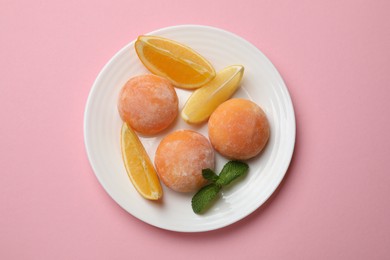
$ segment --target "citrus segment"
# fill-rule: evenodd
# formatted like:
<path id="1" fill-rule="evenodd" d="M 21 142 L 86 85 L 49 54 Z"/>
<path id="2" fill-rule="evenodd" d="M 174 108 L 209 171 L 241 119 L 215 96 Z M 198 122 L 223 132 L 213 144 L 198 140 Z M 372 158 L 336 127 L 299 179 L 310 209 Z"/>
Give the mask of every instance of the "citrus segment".
<path id="1" fill-rule="evenodd" d="M 123 123 L 121 133 L 121 145 L 122 155 L 125 167 L 129 177 L 131 181 L 136 189 L 144 198 L 152 200 L 158 200 L 162 195 L 162 188 L 156 172 L 151 161 L 142 144 L 135 132 L 125 123 Z"/>
<path id="2" fill-rule="evenodd" d="M 202 87 L 194 91 L 187 101 L 181 113 L 181 117 L 187 122 L 192 124 L 201 123 L 208 119 L 214 110 L 222 103 L 231 97 L 238 88 L 244 73 L 244 67 L 240 65 L 232 65 L 217 73 L 216 77 L 211 81 Z"/>
<path id="3" fill-rule="evenodd" d="M 192 49 L 180 43 L 162 37 L 152 36 L 139 36 L 135 44 L 135 49 L 138 56 L 147 69 L 155 74 L 169 79 L 175 86 L 187 89 L 195 89 L 207 83 L 215 77 L 215 71 L 212 65 L 203 57 Z"/>

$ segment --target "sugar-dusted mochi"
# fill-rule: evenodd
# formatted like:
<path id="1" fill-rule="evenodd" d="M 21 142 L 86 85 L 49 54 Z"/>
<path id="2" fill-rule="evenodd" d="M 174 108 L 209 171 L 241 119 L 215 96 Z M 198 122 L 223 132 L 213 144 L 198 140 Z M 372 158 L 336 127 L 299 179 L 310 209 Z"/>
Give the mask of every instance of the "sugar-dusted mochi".
<path id="1" fill-rule="evenodd" d="M 150 74 L 133 77 L 128 80 L 121 90 L 119 96 L 118 105 L 118 109 L 121 119 L 136 131 L 142 134 L 149 135 L 155 134 L 167 128 L 175 119 L 178 113 L 178 98 L 174 87 L 170 81 L 161 77 Z"/>
<path id="2" fill-rule="evenodd" d="M 207 138 L 197 132 L 190 130 L 178 130 L 166 136 L 160 143 L 157 149 L 154 160 L 157 173 L 164 184 L 173 190 L 180 192 L 195 192 L 208 182 L 202 177 L 202 170 L 207 168 L 214 169 L 215 161 L 215 153 Z"/>
<path id="3" fill-rule="evenodd" d="M 257 104 L 249 100 L 237 98 L 223 102 L 212 114 L 208 122 L 209 139 L 213 147 L 222 155 L 230 159 L 244 160 L 255 157 L 257 155 L 263 150 L 270 136 L 270 127 L 265 113 Z"/>

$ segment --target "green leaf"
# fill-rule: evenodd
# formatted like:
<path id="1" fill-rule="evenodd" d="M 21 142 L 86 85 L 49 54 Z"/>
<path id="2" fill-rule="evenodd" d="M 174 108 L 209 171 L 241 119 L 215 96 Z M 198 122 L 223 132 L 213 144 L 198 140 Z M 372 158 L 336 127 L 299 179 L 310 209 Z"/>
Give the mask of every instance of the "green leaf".
<path id="1" fill-rule="evenodd" d="M 199 214 L 205 211 L 216 198 L 221 189 L 221 187 L 213 183 L 212 183 L 208 185 L 207 185 L 202 188 L 193 196 L 192 201 L 192 208 L 195 213 Z"/>
<path id="2" fill-rule="evenodd" d="M 203 169 L 202 172 L 202 176 L 206 179 L 210 181 L 215 182 L 218 180 L 218 175 L 216 175 L 216 173 L 212 170 L 208 168 L 207 169 Z"/>
<path id="3" fill-rule="evenodd" d="M 230 162 L 226 163 L 221 172 L 217 181 L 216 180 L 216 185 L 220 186 L 224 186 L 228 185 L 233 181 L 242 176 L 246 174 L 249 168 L 249 167 L 246 163 L 238 161 L 228 161 Z"/>
<path id="4" fill-rule="evenodd" d="M 246 174 L 249 168 L 249 167 L 246 163 L 238 161 L 231 161 L 226 163 L 218 177 L 213 170 L 209 169 L 203 169 L 202 174 L 204 178 L 212 182 L 211 184 L 207 185 L 202 188 L 193 196 L 192 201 L 192 207 L 193 211 L 197 214 L 201 214 L 210 207 L 213 201 L 215 201 L 219 193 L 224 186 L 228 185 L 238 178 Z"/>

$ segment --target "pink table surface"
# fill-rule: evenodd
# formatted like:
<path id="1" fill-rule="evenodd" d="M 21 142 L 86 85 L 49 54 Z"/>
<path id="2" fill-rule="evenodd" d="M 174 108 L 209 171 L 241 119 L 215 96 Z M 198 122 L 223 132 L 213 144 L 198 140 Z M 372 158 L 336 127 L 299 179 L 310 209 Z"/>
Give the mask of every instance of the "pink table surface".
<path id="1" fill-rule="evenodd" d="M 390 0 L 304 1 L 117 1 L 16 1 L 0 0 L 0 7 L 0 209 L 0 259 L 390 259 L 390 107 L 389 103 L 390 93 Z M 266 54 L 278 69 L 290 91 L 296 112 L 297 128 L 296 147 L 292 163 L 281 186 L 267 203 L 248 217 L 229 227 L 206 233 L 189 234 L 166 231 L 147 225 L 126 212 L 111 199 L 98 182 L 88 162 L 83 139 L 83 114 L 88 94 L 95 78 L 106 62 L 121 48 L 139 35 L 159 28 L 179 24 L 197 24 L 214 26 L 236 33 L 251 42 Z"/>

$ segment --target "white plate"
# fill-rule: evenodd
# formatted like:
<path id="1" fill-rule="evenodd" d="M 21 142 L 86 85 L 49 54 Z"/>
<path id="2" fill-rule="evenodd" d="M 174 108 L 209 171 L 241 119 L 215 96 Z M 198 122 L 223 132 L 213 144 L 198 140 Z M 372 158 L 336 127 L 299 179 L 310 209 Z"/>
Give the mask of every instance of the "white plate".
<path id="1" fill-rule="evenodd" d="M 255 210 L 265 202 L 275 190 L 283 178 L 291 160 L 295 142 L 295 118 L 292 103 L 287 89 L 281 77 L 270 61 L 255 47 L 243 39 L 227 31 L 205 26 L 183 25 L 161 29 L 150 33 L 175 40 L 185 44 L 196 50 L 212 63 L 217 71 L 234 64 L 240 64 L 246 67 L 241 87 L 233 96 L 246 98 L 254 101 L 264 109 L 270 122 L 271 134 L 268 144 L 260 156 L 248 161 L 250 169 L 246 177 L 228 189 L 223 190 L 220 199 L 203 215 L 194 214 L 191 207 L 191 198 L 193 194 L 180 194 L 163 187 L 164 194 L 162 202 L 157 203 L 143 199 L 132 186 L 122 162 L 120 146 L 120 131 L 122 123 L 117 111 L 117 100 L 120 89 L 129 78 L 141 74 L 149 73 L 138 59 L 134 49 L 134 41 L 123 48 L 106 64 L 96 79 L 89 95 L 85 110 L 84 133 L 86 149 L 90 163 L 100 183 L 108 193 L 118 204 L 135 217 L 154 226 L 164 229 L 183 232 L 197 232 L 217 229 L 231 224 L 243 218 Z M 207 123 L 200 127 L 194 127 L 187 124 L 179 117 L 172 128 L 156 136 L 147 138 L 140 137 L 152 161 L 160 140 L 169 132 L 179 129 L 195 129 L 207 137 Z M 180 110 L 191 92 L 177 89 Z M 227 160 L 217 154 L 216 161 L 217 173 L 223 166 Z"/>

